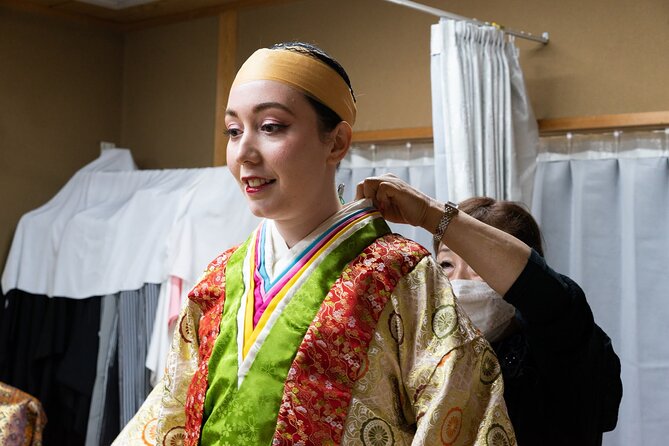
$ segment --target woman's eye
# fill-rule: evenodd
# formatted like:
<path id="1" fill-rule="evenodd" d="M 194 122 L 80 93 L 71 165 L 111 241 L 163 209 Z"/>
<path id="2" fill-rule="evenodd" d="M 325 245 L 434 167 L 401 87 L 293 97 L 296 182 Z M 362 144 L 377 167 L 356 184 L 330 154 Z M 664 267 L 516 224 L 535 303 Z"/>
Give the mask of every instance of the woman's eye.
<path id="1" fill-rule="evenodd" d="M 453 265 L 448 261 L 441 261 L 439 264 L 442 268 L 444 271 L 448 271 L 452 269 L 453 269 Z"/>
<path id="2" fill-rule="evenodd" d="M 281 124 L 273 123 L 266 123 L 261 125 L 261 131 L 265 132 L 270 134 L 278 132 L 285 128 L 286 126 Z"/>
<path id="3" fill-rule="evenodd" d="M 241 134 L 241 130 L 237 128 L 229 128 L 224 131 L 224 133 L 225 135 L 231 138 L 233 138 L 238 136 Z"/>

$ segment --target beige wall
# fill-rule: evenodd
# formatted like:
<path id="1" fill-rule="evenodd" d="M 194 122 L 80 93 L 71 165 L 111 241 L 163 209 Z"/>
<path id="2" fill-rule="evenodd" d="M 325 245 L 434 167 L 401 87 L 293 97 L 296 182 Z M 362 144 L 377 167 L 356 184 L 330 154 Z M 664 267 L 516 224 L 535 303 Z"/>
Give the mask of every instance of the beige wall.
<path id="1" fill-rule="evenodd" d="M 538 118 L 659 111 L 669 109 L 669 90 L 664 79 L 669 68 L 669 3 L 665 0 L 641 0 L 634 2 L 626 0 L 504 0 L 422 0 L 423 3 L 458 14 L 495 22 L 534 33 L 550 32 L 551 42 L 547 46 L 522 40 L 517 40 L 531 100 Z M 284 5 L 243 11 L 240 15 L 238 63 L 257 47 L 280 41 L 299 39 L 319 44 L 341 61 L 350 75 L 358 97 L 359 117 L 355 130 L 431 126 L 429 47 L 429 26 L 438 19 L 426 14 L 379 0 L 303 0 Z"/>
<path id="2" fill-rule="evenodd" d="M 0 264 L 3 268 L 15 227 L 21 215 L 45 203 L 66 183 L 73 173 L 99 155 L 99 141 L 104 140 L 117 141 L 120 136 L 122 35 L 49 18 L 31 15 L 0 8 L 0 209 Z"/>
<path id="3" fill-rule="evenodd" d="M 127 33 L 125 40 L 123 108 L 121 145 L 131 149 L 136 161 L 141 168 L 205 167 L 212 165 L 214 141 L 218 22 L 215 16 Z"/>

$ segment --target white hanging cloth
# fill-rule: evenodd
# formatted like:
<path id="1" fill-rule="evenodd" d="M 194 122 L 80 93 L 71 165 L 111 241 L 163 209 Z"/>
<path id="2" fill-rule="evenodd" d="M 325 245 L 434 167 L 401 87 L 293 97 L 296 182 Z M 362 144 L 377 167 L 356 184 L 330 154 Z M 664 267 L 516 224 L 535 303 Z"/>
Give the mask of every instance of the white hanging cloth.
<path id="1" fill-rule="evenodd" d="M 665 340 L 669 335 L 669 275 L 666 270 L 669 263 L 669 139 L 664 132 L 651 133 L 639 132 L 615 137 L 599 135 L 541 138 L 545 151 L 538 162 L 532 210 L 541 226 L 546 243 L 546 258 L 551 266 L 577 281 L 585 291 L 596 321 L 612 339 L 613 346 L 621 361 L 621 376 L 624 390 L 616 429 L 602 437 L 606 446 L 632 444 L 642 446 L 665 444 L 669 431 L 669 345 Z"/>
<path id="2" fill-rule="evenodd" d="M 433 121 L 435 156 L 436 197 L 441 200 L 459 201 L 477 195 L 490 196 L 494 198 L 530 202 L 538 136 L 537 125 L 526 92 L 518 58 L 518 50 L 511 38 L 507 39 L 503 31 L 491 26 L 481 26 L 466 22 L 442 18 L 438 24 L 432 25 L 431 44 L 431 66 Z"/>
<path id="3" fill-rule="evenodd" d="M 2 280 L 3 291 L 17 288 L 36 294 L 75 298 L 112 294 L 121 291 L 138 289 L 146 283 L 163 283 L 171 276 L 179 277 L 187 283 L 194 283 L 210 260 L 232 245 L 242 242 L 259 221 L 250 213 L 238 186 L 226 167 L 193 169 L 102 171 L 97 173 L 86 166 L 75 175 L 60 193 L 43 207 L 25 215 L 19 224 Z"/>
<path id="4" fill-rule="evenodd" d="M 37 294 L 45 294 L 53 282 L 56 265 L 56 257 L 61 245 L 61 236 L 71 217 L 86 208 L 86 195 L 92 177 L 91 173 L 109 171 L 113 172 L 132 171 L 137 168 L 128 149 L 110 149 L 102 151 L 100 157 L 80 169 L 51 200 L 44 205 L 22 216 L 17 226 L 2 276 L 2 288 L 5 293 L 14 288 Z"/>

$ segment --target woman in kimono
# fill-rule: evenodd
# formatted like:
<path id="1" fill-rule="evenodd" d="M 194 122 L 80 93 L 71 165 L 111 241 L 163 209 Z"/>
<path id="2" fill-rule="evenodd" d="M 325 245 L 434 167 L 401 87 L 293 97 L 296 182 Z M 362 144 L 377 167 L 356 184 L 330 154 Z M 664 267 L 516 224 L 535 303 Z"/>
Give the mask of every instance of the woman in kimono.
<path id="1" fill-rule="evenodd" d="M 226 112 L 227 162 L 254 214 L 265 219 L 243 244 L 220 255 L 208 267 L 201 281 L 192 290 L 175 332 L 165 376 L 117 440 L 116 444 L 294 445 L 394 445 L 399 444 L 512 445 L 516 442 L 505 408 L 499 362 L 487 342 L 457 305 L 445 275 L 424 247 L 392 233 L 369 199 L 343 205 L 335 190 L 335 171 L 349 147 L 357 110 L 347 74 L 339 64 L 315 46 L 293 42 L 256 51 L 239 70 L 230 93 Z"/>

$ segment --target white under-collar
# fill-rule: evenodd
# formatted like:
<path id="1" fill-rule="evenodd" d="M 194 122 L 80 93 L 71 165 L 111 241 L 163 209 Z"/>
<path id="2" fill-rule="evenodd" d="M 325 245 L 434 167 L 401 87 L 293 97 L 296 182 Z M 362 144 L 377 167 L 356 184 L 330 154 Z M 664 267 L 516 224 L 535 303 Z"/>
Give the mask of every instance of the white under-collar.
<path id="1" fill-rule="evenodd" d="M 291 248 L 288 247 L 285 241 L 281 236 L 273 220 L 266 220 L 267 227 L 265 249 L 265 267 L 270 279 L 271 280 L 289 264 L 308 246 L 320 235 L 336 222 L 347 215 L 359 210 L 373 206 L 371 199 L 364 199 L 351 202 L 343 206 L 340 210 L 333 214 L 320 224 L 304 238 L 297 243 Z"/>

